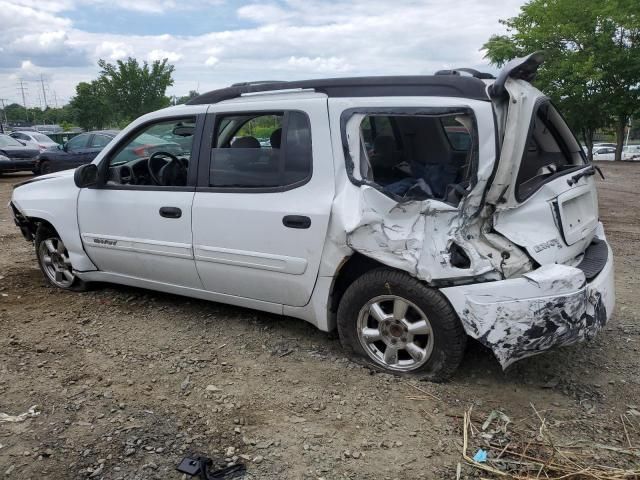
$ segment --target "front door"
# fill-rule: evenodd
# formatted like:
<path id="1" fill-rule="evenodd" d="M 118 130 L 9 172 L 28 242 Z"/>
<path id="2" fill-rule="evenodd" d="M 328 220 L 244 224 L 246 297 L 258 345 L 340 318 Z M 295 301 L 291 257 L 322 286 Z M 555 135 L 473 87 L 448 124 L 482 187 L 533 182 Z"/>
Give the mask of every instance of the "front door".
<path id="1" fill-rule="evenodd" d="M 88 144 L 89 140 L 92 136 L 92 134 L 80 134 L 70 139 L 64 146 L 64 150 L 54 153 L 58 158 L 55 167 L 56 170 L 62 170 L 74 168 L 83 163 L 89 163 L 87 162 L 81 162 L 85 155 L 88 149 Z"/>
<path id="2" fill-rule="evenodd" d="M 203 135 L 203 150 L 211 160 L 201 165 L 193 209 L 194 250 L 197 268 L 205 288 L 211 292 L 276 304 L 303 306 L 309 301 L 318 273 L 334 192 L 334 180 L 326 98 L 317 97 L 292 100 L 279 102 L 277 111 L 256 111 L 250 103 L 234 106 L 234 112 L 216 111 L 207 123 L 209 131 Z"/>
<path id="3" fill-rule="evenodd" d="M 195 187 L 196 151 L 193 147 L 196 130 L 196 115 L 180 118 L 144 124 L 113 146 L 101 161 L 99 168 L 104 180 L 99 188 L 82 188 L 78 203 L 78 218 L 83 244 L 88 255 L 100 270 L 113 274 L 165 284 L 201 289 L 193 258 L 191 226 L 191 210 Z M 146 150 L 136 148 L 140 143 L 147 143 L 154 140 L 158 147 L 150 157 Z M 140 155 L 131 155 L 132 150 Z"/>

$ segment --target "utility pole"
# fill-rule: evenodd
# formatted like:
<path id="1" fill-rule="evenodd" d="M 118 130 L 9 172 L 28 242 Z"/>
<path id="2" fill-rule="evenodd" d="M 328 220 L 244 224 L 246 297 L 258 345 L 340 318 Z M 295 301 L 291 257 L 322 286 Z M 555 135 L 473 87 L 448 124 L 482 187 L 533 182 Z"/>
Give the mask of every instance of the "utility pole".
<path id="1" fill-rule="evenodd" d="M 18 80 L 19 86 L 18 88 L 21 93 L 24 108 L 25 108 L 27 122 L 29 121 L 28 108 L 27 108 L 25 92 L 25 88 L 24 81 L 21 79 Z"/>
<path id="2" fill-rule="evenodd" d="M 8 121 L 6 113 L 5 102 L 6 101 L 8 101 L 8 99 L 0 98 L 0 102 L 2 103 L 2 108 L 4 119 L 4 123 L 0 117 L 0 133 L 4 133 L 4 124 L 8 125 Z"/>
<path id="3" fill-rule="evenodd" d="M 48 108 L 46 95 L 43 77 L 42 73 L 40 76 L 40 80 L 42 89 L 43 98 L 44 102 L 45 110 Z"/>

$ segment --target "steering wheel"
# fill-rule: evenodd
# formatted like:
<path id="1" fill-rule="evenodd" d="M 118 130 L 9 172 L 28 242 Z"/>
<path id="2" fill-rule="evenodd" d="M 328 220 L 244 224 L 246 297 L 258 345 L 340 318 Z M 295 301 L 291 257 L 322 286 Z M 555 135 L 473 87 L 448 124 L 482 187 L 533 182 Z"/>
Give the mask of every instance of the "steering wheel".
<path id="1" fill-rule="evenodd" d="M 186 169 L 183 163 L 174 155 L 167 152 L 159 151 L 154 153 L 147 159 L 147 167 L 150 175 L 155 184 L 162 186 L 174 185 L 168 181 L 171 179 L 166 177 L 168 172 L 175 172 L 175 177 L 183 176 L 186 180 Z M 160 165 L 158 161 L 161 157 L 165 157 Z M 170 161 L 165 161 L 167 157 Z"/>

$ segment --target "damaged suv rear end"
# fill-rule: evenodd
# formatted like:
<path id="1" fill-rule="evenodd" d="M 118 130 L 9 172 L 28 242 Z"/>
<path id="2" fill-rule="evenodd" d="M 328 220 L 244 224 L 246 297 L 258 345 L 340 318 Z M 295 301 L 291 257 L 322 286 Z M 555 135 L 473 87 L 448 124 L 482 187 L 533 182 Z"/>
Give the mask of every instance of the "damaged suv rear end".
<path id="1" fill-rule="evenodd" d="M 358 205 L 357 214 L 344 215 L 346 242 L 352 249 L 387 266 L 406 271 L 446 297 L 466 333 L 491 349 L 504 369 L 518 360 L 558 347 L 593 338 L 612 314 L 615 301 L 612 253 L 599 220 L 595 176 L 598 169 L 587 162 L 577 140 L 551 101 L 529 83 L 543 59 L 536 54 L 510 62 L 495 81 L 485 80 L 490 110 L 467 99 L 456 105 L 449 99 L 440 105 L 432 99 L 432 106 L 397 108 L 351 108 L 342 110 L 341 121 L 347 170 L 351 183 L 359 186 L 359 193 L 339 193 L 337 205 Z M 420 364 L 426 355 L 437 353 L 427 340 L 415 342 L 409 334 L 414 322 L 401 321 L 394 332 L 396 311 L 394 288 L 387 283 L 390 303 L 373 302 L 358 327 L 359 345 L 352 348 L 384 368 L 397 371 L 427 370 L 432 378 L 440 377 L 456 359 L 441 351 L 441 358 Z M 404 163 L 384 173 L 384 157 L 398 156 L 397 148 L 403 149 Z M 376 130 L 386 129 L 394 139 L 369 139 L 372 124 Z M 412 179 L 399 179 L 393 172 L 403 168 L 413 172 Z M 439 134 L 450 146 L 434 154 Z M 447 166 L 430 162 L 429 157 L 448 158 Z M 421 137 L 428 137 L 431 144 L 419 152 Z M 418 157 L 427 164 L 419 167 L 412 164 Z M 341 336 L 349 336 L 342 326 Z"/>

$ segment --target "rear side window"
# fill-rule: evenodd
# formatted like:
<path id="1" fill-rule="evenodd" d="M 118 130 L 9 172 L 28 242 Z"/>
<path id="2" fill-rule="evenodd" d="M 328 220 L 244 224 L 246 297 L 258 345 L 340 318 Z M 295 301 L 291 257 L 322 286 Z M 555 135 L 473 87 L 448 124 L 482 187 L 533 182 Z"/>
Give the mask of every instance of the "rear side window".
<path id="1" fill-rule="evenodd" d="M 293 188 L 303 184 L 311 177 L 312 167 L 312 148 L 310 123 L 306 114 L 296 111 L 263 113 L 247 113 L 219 116 L 216 120 L 216 124 L 209 173 L 209 186 L 221 188 Z"/>
<path id="2" fill-rule="evenodd" d="M 526 149 L 523 156 L 517 178 L 515 195 L 518 201 L 523 201 L 535 192 L 544 184 L 561 173 L 584 164 L 584 158 L 582 150 L 579 144 L 557 110 L 549 102 L 540 105 L 532 119 Z"/>

